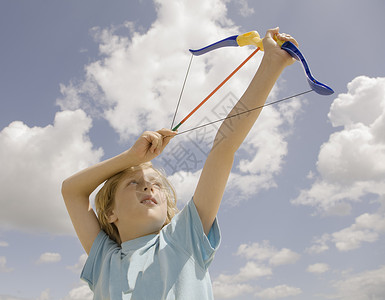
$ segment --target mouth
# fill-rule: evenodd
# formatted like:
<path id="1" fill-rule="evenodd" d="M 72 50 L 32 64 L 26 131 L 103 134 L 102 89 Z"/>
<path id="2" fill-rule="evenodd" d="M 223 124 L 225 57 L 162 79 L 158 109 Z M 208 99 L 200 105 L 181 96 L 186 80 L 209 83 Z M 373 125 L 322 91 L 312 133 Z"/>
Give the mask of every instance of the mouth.
<path id="1" fill-rule="evenodd" d="M 155 198 L 150 196 L 143 198 L 140 203 L 145 205 L 149 205 L 151 206 L 156 205 L 158 204 Z"/>

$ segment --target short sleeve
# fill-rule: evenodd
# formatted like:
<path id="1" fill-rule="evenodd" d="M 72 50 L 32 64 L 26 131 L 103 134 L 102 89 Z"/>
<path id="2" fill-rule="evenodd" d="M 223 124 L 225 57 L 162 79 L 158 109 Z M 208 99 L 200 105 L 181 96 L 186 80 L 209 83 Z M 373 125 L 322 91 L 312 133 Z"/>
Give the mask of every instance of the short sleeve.
<path id="1" fill-rule="evenodd" d="M 203 269 L 207 269 L 213 260 L 215 253 L 219 246 L 221 238 L 220 231 L 217 220 L 216 218 L 207 236 L 205 233 L 200 218 L 193 200 L 190 200 L 183 210 L 174 217 L 172 221 L 165 229 L 165 235 L 167 235 L 171 243 L 182 250 L 188 255 L 192 256 L 199 264 Z"/>
<path id="2" fill-rule="evenodd" d="M 94 287 L 98 281 L 100 275 L 102 271 L 103 262 L 106 258 L 107 254 L 112 251 L 120 249 L 117 243 L 111 240 L 105 232 L 101 230 L 95 239 L 91 248 L 90 252 L 83 269 L 81 275 L 81 279 L 85 280 L 88 283 L 91 290 L 94 290 Z"/>

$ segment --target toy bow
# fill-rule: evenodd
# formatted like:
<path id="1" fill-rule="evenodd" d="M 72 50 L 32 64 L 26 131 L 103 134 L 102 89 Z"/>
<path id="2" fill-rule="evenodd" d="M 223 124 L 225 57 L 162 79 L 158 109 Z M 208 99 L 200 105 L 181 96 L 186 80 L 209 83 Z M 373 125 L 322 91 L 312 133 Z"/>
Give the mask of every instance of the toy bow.
<path id="1" fill-rule="evenodd" d="M 174 132 L 194 113 L 221 87 L 255 54 L 260 50 L 263 51 L 263 39 L 261 39 L 257 31 L 252 31 L 244 34 L 231 36 L 202 48 L 196 50 L 190 49 L 189 50 L 192 55 L 180 97 L 178 103 L 173 122 L 171 127 Z M 231 46 L 237 47 L 248 45 L 253 45 L 258 48 L 248 57 L 227 77 L 197 106 L 177 125 L 173 128 L 176 113 L 179 106 L 180 100 L 190 67 L 193 56 L 198 56 L 219 48 Z M 320 82 L 313 77 L 307 62 L 304 56 L 301 52 L 292 42 L 288 41 L 285 42 L 275 39 L 279 46 L 297 60 L 301 62 L 311 90 L 321 95 L 330 95 L 335 92 L 328 86 Z"/>

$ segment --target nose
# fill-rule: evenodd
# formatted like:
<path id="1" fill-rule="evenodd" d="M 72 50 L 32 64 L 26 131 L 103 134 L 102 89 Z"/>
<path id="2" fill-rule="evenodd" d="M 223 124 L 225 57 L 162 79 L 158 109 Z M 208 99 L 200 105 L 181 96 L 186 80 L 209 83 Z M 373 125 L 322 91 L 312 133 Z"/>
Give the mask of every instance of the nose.
<path id="1" fill-rule="evenodd" d="M 143 191 L 147 191 L 151 190 L 149 191 L 153 192 L 153 184 L 150 182 L 145 181 L 143 184 Z"/>

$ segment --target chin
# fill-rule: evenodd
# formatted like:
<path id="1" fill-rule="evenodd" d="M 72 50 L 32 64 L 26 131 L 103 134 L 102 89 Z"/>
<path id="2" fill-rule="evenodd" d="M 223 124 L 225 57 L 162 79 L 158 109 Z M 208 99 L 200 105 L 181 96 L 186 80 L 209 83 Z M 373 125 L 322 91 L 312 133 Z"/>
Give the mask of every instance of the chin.
<path id="1" fill-rule="evenodd" d="M 166 218 L 161 218 L 157 217 L 151 218 L 147 219 L 147 220 L 149 227 L 149 229 L 153 232 L 158 232 L 162 229 L 165 224 L 166 220 Z"/>

